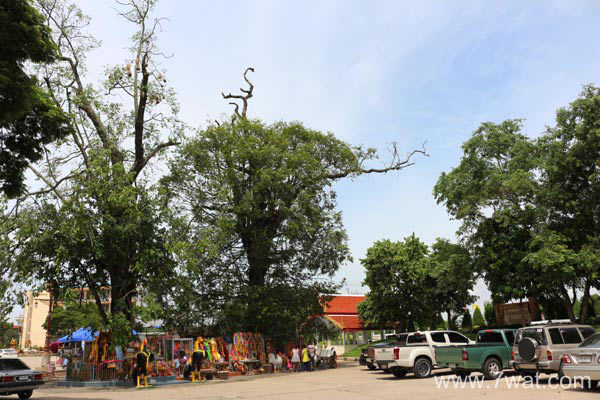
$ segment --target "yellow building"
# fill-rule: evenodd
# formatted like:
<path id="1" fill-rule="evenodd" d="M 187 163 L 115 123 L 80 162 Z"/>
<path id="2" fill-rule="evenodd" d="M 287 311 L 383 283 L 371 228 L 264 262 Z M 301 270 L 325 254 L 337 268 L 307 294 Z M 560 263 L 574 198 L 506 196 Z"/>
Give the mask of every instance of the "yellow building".
<path id="1" fill-rule="evenodd" d="M 22 330 L 20 341 L 20 348 L 22 349 L 35 347 L 44 348 L 46 337 L 46 331 L 42 326 L 46 320 L 49 310 L 50 297 L 48 292 L 44 291 L 36 295 L 31 291 L 25 291 L 25 299 Z"/>
<path id="2" fill-rule="evenodd" d="M 43 291 L 37 294 L 32 291 L 25 291 L 25 300 L 22 329 L 20 340 L 20 348 L 23 349 L 35 347 L 40 348 L 44 348 L 46 337 L 46 331 L 42 326 L 48 317 L 50 298 L 48 291 Z M 104 307 L 107 312 L 110 308 L 110 288 L 100 288 L 100 296 Z M 93 302 L 95 301 L 88 288 L 83 288 L 81 294 L 81 302 Z M 62 302 L 54 303 L 54 307 L 58 307 L 62 306 Z"/>

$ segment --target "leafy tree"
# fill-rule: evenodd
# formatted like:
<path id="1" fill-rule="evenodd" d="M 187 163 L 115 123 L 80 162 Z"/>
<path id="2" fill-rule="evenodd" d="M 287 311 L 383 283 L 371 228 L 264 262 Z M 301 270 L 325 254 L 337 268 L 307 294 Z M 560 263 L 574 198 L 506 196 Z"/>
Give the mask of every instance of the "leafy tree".
<path id="1" fill-rule="evenodd" d="M 93 332 L 104 328 L 104 322 L 99 312 L 95 303 L 85 302 L 81 301 L 79 291 L 73 290 L 68 290 L 57 303 L 58 305 L 53 307 L 49 335 L 55 339 L 69 334 L 80 328 L 91 328 Z M 48 330 L 48 319 L 43 323 L 43 328 Z"/>
<path id="2" fill-rule="evenodd" d="M 19 330 L 13 326 L 14 325 L 4 320 L 0 320 L 0 346 L 4 348 L 8 348 L 11 344 L 12 338 L 18 343 L 19 339 Z"/>
<path id="3" fill-rule="evenodd" d="M 541 194 L 539 204 L 547 211 L 547 224 L 541 240 L 550 237 L 552 248 L 548 252 L 552 251 L 550 262 L 560 262 L 560 258 L 569 260 L 563 264 L 580 280 L 576 283 L 583 291 L 580 319 L 585 322 L 589 314 L 589 304 L 591 287 L 599 287 L 600 235 L 600 180 L 598 172 L 598 155 L 600 151 L 600 136 L 598 132 L 600 121 L 600 88 L 588 84 L 583 89 L 579 97 L 568 106 L 558 110 L 556 116 L 556 125 L 550 128 L 539 140 L 542 167 L 541 180 L 544 189 Z M 568 295 L 563 291 L 562 300 L 569 309 L 576 300 L 574 294 L 570 300 L 570 305 L 566 304 Z M 570 318 L 574 318 L 574 313 L 568 309 Z"/>
<path id="4" fill-rule="evenodd" d="M 463 146 L 464 155 L 459 166 L 447 174 L 443 173 L 433 191 L 437 200 L 444 203 L 451 214 L 462 222 L 459 233 L 464 237 L 473 255 L 477 270 L 481 272 L 492 293 L 495 301 L 506 301 L 534 296 L 542 299 L 558 295 L 572 319 L 572 302 L 568 292 L 578 285 L 576 268 L 572 256 L 569 263 L 563 263 L 565 254 L 560 254 L 562 247 L 553 245 L 565 239 L 547 232 L 547 210 L 539 203 L 545 188 L 540 179 L 540 150 L 536 143 L 520 133 L 521 125 L 519 120 L 509 120 L 500 124 L 484 123 Z"/>
<path id="5" fill-rule="evenodd" d="M 350 259 L 346 233 L 343 226 L 340 212 L 336 210 L 336 194 L 331 185 L 338 180 L 370 173 L 381 173 L 400 170 L 412 164 L 411 158 L 418 150 L 402 161 L 395 152 L 389 165 L 383 168 L 367 168 L 364 164 L 376 156 L 375 150 L 351 147 L 334 136 L 309 129 L 298 123 L 279 122 L 271 124 L 247 118 L 248 99 L 252 97 L 253 85 L 246 74 L 253 70 L 249 67 L 243 75 L 250 88 L 242 90 L 243 95 L 224 95 L 225 98 L 241 101 L 242 106 L 237 105 L 232 120 L 210 124 L 185 143 L 170 164 L 170 175 L 162 180 L 167 210 L 171 210 L 171 225 L 174 247 L 182 268 L 173 279 L 173 285 L 162 286 L 163 292 L 157 297 L 188 329 L 215 326 L 229 331 L 244 330 L 258 331 L 270 337 L 289 338 L 301 333 L 308 326 L 304 323 L 308 316 L 322 314 L 324 296 L 334 293 L 339 288 L 330 279 L 342 263 Z"/>
<path id="6" fill-rule="evenodd" d="M 496 317 L 493 303 L 489 302 L 485 302 L 484 305 L 484 316 L 488 326 L 495 326 L 496 322 Z"/>
<path id="7" fill-rule="evenodd" d="M 463 146 L 463 156 L 459 166 L 448 173 L 443 172 L 434 188 L 434 194 L 438 202 L 445 204 L 450 214 L 462 222 L 459 234 L 463 237 L 472 253 L 476 269 L 481 272 L 493 295 L 499 301 L 524 298 L 531 294 L 531 283 L 535 275 L 524 258 L 529 252 L 529 243 L 538 227 L 539 217 L 534 201 L 538 188 L 535 176 L 537 153 L 533 142 L 520 133 L 522 123 L 518 120 L 508 120 L 500 124 L 484 123 Z"/>
<path id="8" fill-rule="evenodd" d="M 456 328 L 455 323 L 456 319 L 465 307 L 472 303 L 477 299 L 471 293 L 476 282 L 477 275 L 474 270 L 472 261 L 469 252 L 463 245 L 450 243 L 448 240 L 438 238 L 432 246 L 432 251 L 429 257 L 430 261 L 430 275 L 435 283 L 434 288 L 434 300 L 436 310 L 444 312 L 447 314 L 448 323 L 451 328 Z"/>
<path id="9" fill-rule="evenodd" d="M 131 327 L 135 321 L 132 301 L 139 287 L 149 286 L 150 277 L 157 280 L 162 273 L 172 268 L 160 206 L 146 171 L 156 157 L 167 148 L 175 145 L 185 126 L 177 118 L 178 106 L 172 90 L 167 87 L 164 73 L 157 68 L 156 34 L 162 20 L 152 20 L 150 16 L 156 2 L 152 0 L 133 0 L 122 3 L 121 16 L 134 25 L 130 57 L 121 65 L 106 69 L 106 79 L 99 86 L 86 82 L 86 54 L 100 44 L 84 30 L 89 21 L 75 5 L 59 1 L 40 0 L 39 9 L 53 29 L 51 40 L 58 53 L 58 62 L 40 69 L 38 73 L 44 81 L 55 105 L 63 110 L 73 128 L 71 135 L 53 146 L 32 171 L 40 181 L 41 189 L 23 196 L 5 216 L 16 226 L 11 235 L 14 256 L 6 261 L 22 282 L 32 285 L 46 285 L 49 281 L 54 290 L 89 286 L 105 328 L 127 321 Z M 100 292 L 102 286 L 110 287 L 111 306 L 108 314 L 103 308 Z"/>
<path id="10" fill-rule="evenodd" d="M 468 330 L 472 329 L 473 325 L 472 317 L 470 312 L 468 308 L 465 308 L 461 321 L 461 328 L 464 330 Z"/>
<path id="11" fill-rule="evenodd" d="M 473 315 L 473 319 L 472 321 L 473 327 L 477 328 L 482 327 L 486 325 L 486 322 L 479 306 L 475 305 L 475 309 Z"/>
<path id="12" fill-rule="evenodd" d="M 414 330 L 416 325 L 425 326 L 424 319 L 436 314 L 430 307 L 431 294 L 427 292 L 428 286 L 424 285 L 428 278 L 428 247 L 413 234 L 398 242 L 387 240 L 377 241 L 368 249 L 365 258 L 361 260 L 366 274 L 363 284 L 369 287 L 366 302 L 359 304 L 359 314 L 362 320 L 371 322 L 375 326 L 383 327 L 397 323 L 400 330 Z"/>
<path id="13" fill-rule="evenodd" d="M 0 41 L 2 45 L 2 51 L 0 55 L 0 191 L 11 197 L 21 195 L 25 190 L 24 173 L 29 163 L 37 161 L 43 157 L 45 145 L 70 133 L 69 120 L 59 107 L 54 104 L 49 94 L 38 85 L 38 80 L 25 71 L 25 64 L 30 62 L 44 64 L 54 62 L 57 57 L 57 48 L 51 39 L 50 31 L 43 16 L 26 0 L 13 0 L 0 2 Z"/>

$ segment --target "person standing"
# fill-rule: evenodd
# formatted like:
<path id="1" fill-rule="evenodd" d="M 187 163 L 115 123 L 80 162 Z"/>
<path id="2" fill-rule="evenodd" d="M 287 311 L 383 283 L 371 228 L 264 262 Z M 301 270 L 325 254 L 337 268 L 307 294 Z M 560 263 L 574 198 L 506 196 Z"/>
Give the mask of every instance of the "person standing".
<path id="1" fill-rule="evenodd" d="M 300 362 L 300 351 L 298 347 L 296 345 L 292 350 L 292 356 L 291 360 L 292 364 L 292 368 L 293 372 L 297 372 Z"/>
<path id="2" fill-rule="evenodd" d="M 303 345 L 302 356 L 303 369 L 306 371 L 310 371 L 311 367 L 310 368 L 311 362 L 309 352 L 306 346 L 307 345 Z"/>
<path id="3" fill-rule="evenodd" d="M 317 362 L 316 353 L 316 345 L 312 343 L 308 345 L 308 348 L 310 360 L 311 371 L 314 371 L 316 367 L 316 360 Z"/>

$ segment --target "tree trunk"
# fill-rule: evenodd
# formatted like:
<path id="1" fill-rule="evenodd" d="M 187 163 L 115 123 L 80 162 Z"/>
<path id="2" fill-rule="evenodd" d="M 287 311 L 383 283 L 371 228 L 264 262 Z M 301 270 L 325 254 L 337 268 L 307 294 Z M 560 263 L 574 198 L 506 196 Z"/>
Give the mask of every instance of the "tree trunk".
<path id="1" fill-rule="evenodd" d="M 448 309 L 446 310 L 448 321 L 448 329 L 451 330 L 456 330 L 456 329 L 452 320 L 452 314 L 450 309 Z"/>
<path id="2" fill-rule="evenodd" d="M 560 290 L 562 295 L 561 298 L 563 302 L 568 317 L 571 321 L 572 322 L 576 322 L 576 319 L 573 308 L 573 305 L 567 291 L 564 287 L 561 286 Z"/>
<path id="3" fill-rule="evenodd" d="M 586 278 L 584 291 L 581 303 L 580 316 L 579 314 L 580 319 L 580 323 L 584 323 L 587 321 L 589 312 L 590 288 L 591 290 L 591 279 L 589 276 Z"/>
<path id="4" fill-rule="evenodd" d="M 129 279 L 122 276 L 122 272 L 120 271 L 116 273 L 111 273 L 111 301 L 110 305 L 111 317 L 121 312 L 129 322 L 132 328 L 135 321 L 135 317 L 133 311 L 133 302 L 132 300 L 135 294 L 136 286 L 134 282 L 128 282 Z"/>

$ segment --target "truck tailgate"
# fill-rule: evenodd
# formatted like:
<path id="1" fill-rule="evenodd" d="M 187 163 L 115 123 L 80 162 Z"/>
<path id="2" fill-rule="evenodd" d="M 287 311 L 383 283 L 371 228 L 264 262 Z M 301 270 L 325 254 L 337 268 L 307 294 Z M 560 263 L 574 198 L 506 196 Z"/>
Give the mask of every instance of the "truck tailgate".
<path id="1" fill-rule="evenodd" d="M 463 363 L 462 356 L 462 351 L 463 347 L 456 346 L 456 347 L 435 347 L 436 361 L 439 367 L 447 367 L 449 364 L 460 365 Z"/>
<path id="2" fill-rule="evenodd" d="M 393 361 L 394 359 L 394 350 L 393 346 L 388 348 L 376 348 L 375 351 L 375 359 L 377 362 L 384 361 Z"/>

